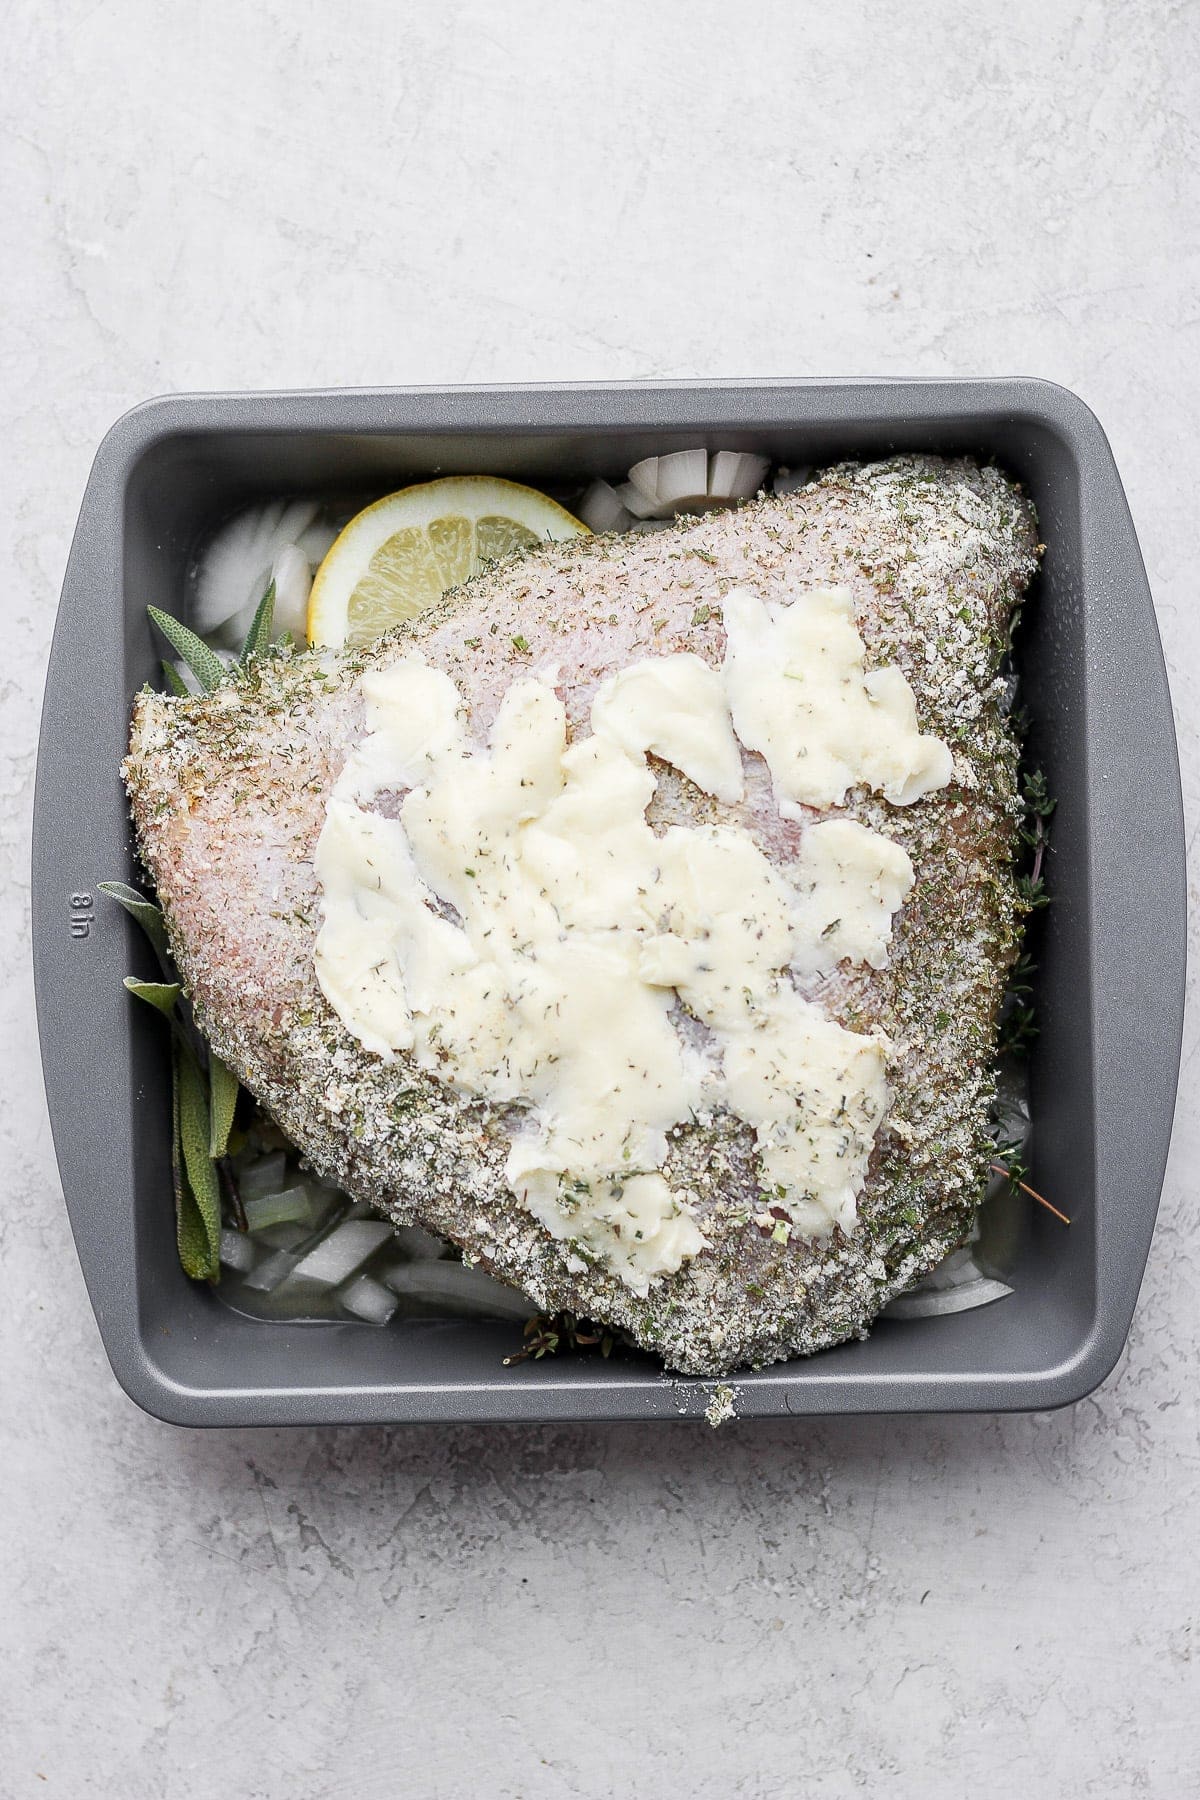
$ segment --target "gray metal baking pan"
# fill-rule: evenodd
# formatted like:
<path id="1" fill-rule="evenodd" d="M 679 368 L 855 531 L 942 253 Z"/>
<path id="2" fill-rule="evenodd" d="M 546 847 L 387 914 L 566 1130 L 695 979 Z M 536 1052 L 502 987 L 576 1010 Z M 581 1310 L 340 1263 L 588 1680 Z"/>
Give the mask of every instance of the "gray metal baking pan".
<path id="1" fill-rule="evenodd" d="M 1018 639 L 1036 756 L 1058 801 L 1032 1072 L 1033 1182 L 1072 1215 L 1070 1231 L 1038 1211 L 1009 1300 L 977 1312 L 918 1322 L 880 1322 L 867 1341 L 734 1378 L 741 1416 L 1052 1407 L 1082 1398 L 1110 1372 L 1126 1339 L 1156 1217 L 1175 1103 L 1184 991 L 1185 879 L 1181 794 L 1169 694 L 1150 592 L 1121 482 L 1100 423 L 1071 392 L 1037 381 L 807 381 L 212 395 L 154 399 L 119 420 L 102 443 L 88 484 L 67 569 L 47 679 L 37 776 L 33 869 L 35 975 L 45 1082 L 64 1192 L 89 1294 L 117 1380 L 148 1412 L 183 1425 L 671 1418 L 702 1413 L 714 1383 L 667 1378 L 650 1359 L 568 1359 L 503 1368 L 512 1328 L 452 1320 L 387 1327 L 263 1323 L 240 1315 L 180 1273 L 174 1247 L 162 1037 L 130 1004 L 120 979 L 145 958 L 134 927 L 96 892 L 102 879 L 133 877 L 130 823 L 118 774 L 132 695 L 158 668 L 145 604 L 177 605 L 190 552 L 221 517 L 253 497 L 323 489 L 372 496 L 437 472 L 492 472 L 562 492 L 595 473 L 615 474 L 646 453 L 704 443 L 758 451 L 794 466 L 915 449 L 993 458 L 1026 484 L 1038 507 L 1046 554 Z"/>

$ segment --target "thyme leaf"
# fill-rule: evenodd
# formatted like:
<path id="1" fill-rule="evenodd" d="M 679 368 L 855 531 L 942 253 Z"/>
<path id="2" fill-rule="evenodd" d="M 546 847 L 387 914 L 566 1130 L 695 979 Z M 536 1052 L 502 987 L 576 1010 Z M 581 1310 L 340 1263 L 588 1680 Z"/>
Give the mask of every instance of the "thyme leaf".
<path id="1" fill-rule="evenodd" d="M 1045 773 L 1035 767 L 1024 774 L 1021 788 L 1023 815 L 1018 831 L 1021 843 L 1025 846 L 1028 866 L 1015 872 L 1015 886 L 1021 910 L 1028 915 L 1044 909 L 1050 902 L 1043 870 L 1050 840 L 1049 821 L 1057 804 L 1048 791 Z M 1027 1055 L 1038 1033 L 1032 997 L 1036 963 L 1028 948 L 1023 950 L 1015 963 L 1007 987 L 997 1042 L 998 1054 Z"/>
<path id="2" fill-rule="evenodd" d="M 1010 1164 L 996 1159 L 989 1164 L 992 1172 L 1006 1178 L 1014 1192 L 1019 1191 L 1035 1201 L 1065 1225 L 1070 1226 L 1070 1218 L 1034 1189 L 1024 1178 L 1028 1173 L 1020 1153 L 1020 1146 L 1009 1146 L 1013 1153 Z M 1003 1148 L 997 1150 L 997 1157 L 1004 1155 Z"/>

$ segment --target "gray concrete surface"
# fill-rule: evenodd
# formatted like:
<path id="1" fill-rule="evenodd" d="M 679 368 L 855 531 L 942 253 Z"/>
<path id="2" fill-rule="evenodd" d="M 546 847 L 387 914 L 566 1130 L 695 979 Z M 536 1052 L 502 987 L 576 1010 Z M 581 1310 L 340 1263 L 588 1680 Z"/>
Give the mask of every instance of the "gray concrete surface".
<path id="1" fill-rule="evenodd" d="M 397 1796 L 813 1796 L 1186 1796 L 1200 1777 L 1193 1625 L 1199 1597 L 1196 1032 L 1188 1031 L 1179 1126 L 1159 1230 L 1127 1356 L 1096 1397 L 1057 1416 L 830 1422 L 820 1427 L 180 1433 L 138 1415 L 105 1367 L 62 1212 L 33 1046 L 26 861 L 41 676 L 75 510 L 97 440 L 122 408 L 165 389 L 577 377 L 1037 373 L 1076 387 L 1107 424 L 1141 533 L 1174 677 L 1192 830 L 1200 819 L 1197 580 L 1200 11 L 1195 4 L 674 4 L 169 4 L 167 0 L 15 0 L 0 43 L 0 460 L 5 491 L 0 538 L 0 978 L 3 995 L 0 1248 L 0 1796 L 81 1800 L 393 1800 Z"/>

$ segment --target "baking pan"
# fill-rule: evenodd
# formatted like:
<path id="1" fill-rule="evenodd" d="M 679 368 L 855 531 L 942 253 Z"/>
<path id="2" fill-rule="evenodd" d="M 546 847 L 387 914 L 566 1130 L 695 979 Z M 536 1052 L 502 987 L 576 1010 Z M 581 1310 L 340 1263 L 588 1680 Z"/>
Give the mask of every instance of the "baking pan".
<path id="1" fill-rule="evenodd" d="M 123 1388 L 151 1414 L 186 1425 L 669 1418 L 703 1413 L 715 1382 L 668 1377 L 648 1358 L 554 1360 L 504 1369 L 514 1328 L 471 1321 L 293 1325 L 250 1320 L 183 1276 L 176 1258 L 169 1158 L 169 1095 L 161 1032 L 130 1003 L 120 978 L 146 961 L 135 926 L 96 892 L 101 880 L 134 876 L 131 829 L 119 776 L 132 695 L 158 668 L 145 605 L 179 606 L 188 558 L 225 514 L 260 497 L 321 490 L 366 499 L 435 473 L 492 472 L 564 494 L 593 474 L 619 475 L 640 455 L 703 444 L 757 451 L 792 466 L 917 449 L 995 459 L 1030 490 L 1047 550 L 1017 641 L 1024 695 L 1033 718 L 1031 751 L 1058 800 L 1036 1003 L 1041 1029 L 1031 1065 L 1033 1183 L 1072 1215 L 1069 1231 L 1036 1209 L 1009 1299 L 976 1312 L 915 1322 L 880 1321 L 867 1341 L 733 1378 L 740 1416 L 881 1411 L 1048 1408 L 1082 1398 L 1112 1369 L 1129 1329 L 1158 1206 L 1176 1093 L 1184 989 L 1185 879 L 1181 795 L 1169 695 L 1150 592 L 1113 455 L 1096 417 L 1067 390 L 1033 380 L 811 382 L 423 389 L 172 397 L 149 401 L 116 423 L 97 452 L 68 564 L 47 679 L 37 776 L 33 864 L 35 978 L 47 1097 L 70 1221 L 106 1351 Z"/>

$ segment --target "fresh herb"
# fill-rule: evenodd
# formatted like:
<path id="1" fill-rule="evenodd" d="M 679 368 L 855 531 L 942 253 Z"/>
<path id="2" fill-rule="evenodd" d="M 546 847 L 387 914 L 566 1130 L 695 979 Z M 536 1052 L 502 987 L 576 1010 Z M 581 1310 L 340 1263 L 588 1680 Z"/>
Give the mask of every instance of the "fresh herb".
<path id="1" fill-rule="evenodd" d="M 1028 1054 L 1038 1034 L 1039 1029 L 1032 1004 L 1028 1002 L 1010 1001 L 1005 1010 L 997 1042 L 997 1053 L 1024 1056 Z"/>
<path id="2" fill-rule="evenodd" d="M 210 1152 L 212 1129 L 209 1089 L 197 1060 L 177 1045 L 174 1069 L 178 1105 L 179 1135 L 186 1183 L 203 1225 L 207 1255 L 196 1267 L 185 1271 L 196 1278 L 215 1279 L 219 1272 L 219 1254 L 221 1219 L 219 1179 Z"/>
<path id="3" fill-rule="evenodd" d="M 209 1050 L 210 1126 L 209 1156 L 215 1162 L 226 1156 L 240 1089 L 238 1079 L 219 1056 Z"/>
<path id="4" fill-rule="evenodd" d="M 239 658 L 239 665 L 244 669 L 252 657 L 262 654 L 270 646 L 276 591 L 275 582 L 272 578 L 257 608 Z"/>
<path id="5" fill-rule="evenodd" d="M 1048 795 L 1045 774 L 1040 770 L 1031 770 L 1026 774 L 1022 789 L 1024 820 L 1020 830 L 1021 841 L 1030 851 L 1030 867 L 1018 876 L 1018 892 L 1028 910 L 1037 910 L 1049 903 L 1043 872 L 1045 858 L 1049 847 L 1049 822 L 1057 803 Z"/>
<path id="6" fill-rule="evenodd" d="M 1050 843 L 1049 822 L 1056 808 L 1043 771 L 1037 767 L 1025 769 L 1021 783 L 1022 819 L 1018 830 L 1023 852 L 1015 877 L 1019 903 L 1025 914 L 1037 912 L 1051 903 L 1044 872 Z M 1028 1055 L 1039 1031 L 1033 1002 L 1037 963 L 1033 949 L 1027 943 L 1013 965 L 1005 992 L 997 1040 L 997 1055 L 1023 1061 Z M 1007 1180 L 1014 1193 L 1019 1191 L 1031 1198 L 1067 1225 L 1069 1218 L 1030 1185 L 1020 1138 L 998 1140 L 990 1169 Z M 1028 715 L 1023 712 L 1013 714 L 1013 727 L 1022 738 L 1028 730 Z"/>
<path id="7" fill-rule="evenodd" d="M 1023 1146 L 1019 1140 L 1009 1140 L 997 1145 L 995 1158 L 989 1165 L 993 1173 L 1000 1175 L 1008 1181 L 1012 1190 L 1019 1191 L 1037 1202 L 1065 1225 L 1070 1225 L 1070 1218 L 1029 1185 L 1026 1179 L 1029 1173 L 1023 1154 Z"/>
<path id="8" fill-rule="evenodd" d="M 192 672 L 204 692 L 211 692 L 227 678 L 230 669 L 208 644 L 181 622 L 157 607 L 148 606 L 147 614 Z M 244 670 L 252 658 L 265 654 L 271 646 L 276 587 L 273 577 L 258 605 L 237 661 L 237 666 Z M 187 697 L 189 690 L 175 666 L 164 659 L 161 665 L 165 682 L 170 692 L 177 697 Z M 281 645 L 291 646 L 291 633 L 285 633 L 280 641 Z"/>
<path id="9" fill-rule="evenodd" d="M 148 982 L 132 977 L 124 977 L 124 984 L 130 993 L 156 1009 L 168 1018 L 172 1015 L 182 992 L 179 982 L 165 983 Z"/>
<path id="10" fill-rule="evenodd" d="M 211 648 L 193 632 L 170 615 L 150 605 L 146 613 L 194 674 L 204 692 L 211 692 L 226 678 L 226 666 Z"/>
<path id="11" fill-rule="evenodd" d="M 1009 1054 L 1021 1057 L 1027 1056 L 1038 1034 L 1038 1029 L 1033 1002 L 1033 979 L 1037 967 L 1029 950 L 1023 950 L 1012 970 L 1006 992 L 997 1043 L 997 1055 Z"/>
<path id="12" fill-rule="evenodd" d="M 1027 997 L 1033 993 L 1033 978 L 1037 969 L 1029 950 L 1023 950 L 1014 965 L 1009 977 L 1007 990 L 1010 995 L 1021 997 Z"/>
<path id="13" fill-rule="evenodd" d="M 143 893 L 123 882 L 99 883 L 99 889 L 122 906 L 135 918 L 150 941 L 164 975 L 169 979 L 175 978 L 165 926 L 160 908 Z"/>
<path id="14" fill-rule="evenodd" d="M 521 634 L 516 634 L 511 637 L 511 642 L 515 650 L 522 655 L 526 655 L 530 654 L 530 646 L 526 638 Z"/>
<path id="15" fill-rule="evenodd" d="M 1022 859 L 1026 866 L 1018 869 L 1015 880 L 1019 902 L 1026 913 L 1038 912 L 1050 903 L 1045 876 L 1045 865 L 1050 842 L 1049 822 L 1057 804 L 1048 793 L 1045 772 L 1033 768 L 1026 773 L 1022 782 L 1023 818 L 1018 832 L 1025 853 Z M 1033 1005 L 1033 981 L 1037 963 L 1027 947 L 1016 961 L 1007 987 L 997 1044 L 998 1054 L 1027 1055 L 1039 1031 Z"/>
<path id="16" fill-rule="evenodd" d="M 521 1350 L 503 1359 L 505 1366 L 514 1366 L 528 1360 L 538 1360 L 564 1350 L 573 1351 L 598 1349 L 603 1357 L 609 1358 L 616 1338 L 610 1330 L 579 1318 L 565 1310 L 550 1314 L 538 1314 L 528 1320 L 523 1329 L 524 1344 Z"/>
<path id="17" fill-rule="evenodd" d="M 221 1224 L 221 1187 L 225 1187 L 235 1219 L 244 1229 L 244 1215 L 227 1154 L 240 1091 L 236 1076 L 196 1032 L 183 1008 L 183 990 L 173 965 L 162 910 L 144 895 L 125 883 L 101 883 L 100 888 L 138 922 L 155 951 L 164 979 L 156 982 L 128 976 L 123 983 L 131 994 L 167 1019 L 171 1032 L 172 1099 L 172 1162 L 178 1251 L 183 1269 L 192 1279 L 213 1281 L 218 1277 Z"/>
<path id="18" fill-rule="evenodd" d="M 183 1156 L 181 1121 L 181 1056 L 177 1042 L 172 1038 L 172 1170 L 176 1212 L 177 1249 L 181 1265 L 188 1276 L 195 1280 L 215 1279 L 219 1266 L 219 1259 L 214 1259 L 206 1222 L 190 1185 Z"/>

